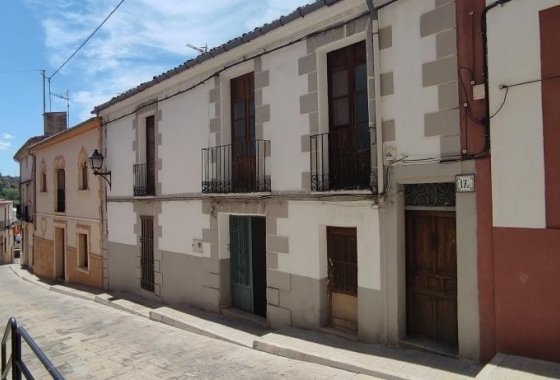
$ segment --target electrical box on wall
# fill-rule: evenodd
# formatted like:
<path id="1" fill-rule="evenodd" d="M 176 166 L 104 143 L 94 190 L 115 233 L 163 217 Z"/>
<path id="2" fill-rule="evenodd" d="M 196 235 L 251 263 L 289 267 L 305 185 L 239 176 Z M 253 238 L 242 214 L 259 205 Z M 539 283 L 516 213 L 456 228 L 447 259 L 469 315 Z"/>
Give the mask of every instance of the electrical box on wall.
<path id="1" fill-rule="evenodd" d="M 193 239 L 192 246 L 193 253 L 203 253 L 203 246 L 202 241 L 197 239 Z"/>
<path id="2" fill-rule="evenodd" d="M 481 100 L 485 99 L 485 85 L 483 84 L 473 85 L 473 99 L 476 100 Z"/>

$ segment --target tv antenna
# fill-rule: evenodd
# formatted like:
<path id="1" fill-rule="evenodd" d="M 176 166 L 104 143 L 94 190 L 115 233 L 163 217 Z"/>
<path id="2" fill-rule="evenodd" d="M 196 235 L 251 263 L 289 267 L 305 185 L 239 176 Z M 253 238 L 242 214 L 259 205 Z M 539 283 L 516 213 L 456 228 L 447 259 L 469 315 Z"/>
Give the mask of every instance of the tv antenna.
<path id="1" fill-rule="evenodd" d="M 66 102 L 67 110 L 67 128 L 69 128 L 69 112 L 70 104 L 69 93 L 67 89 L 66 92 L 66 93 L 61 95 L 51 92 L 49 92 L 49 95 L 60 99 Z"/>
<path id="2" fill-rule="evenodd" d="M 204 54 L 208 52 L 208 45 L 206 44 L 205 46 L 199 47 L 193 45 L 189 43 L 187 43 L 186 46 L 191 48 L 197 51 L 202 54 Z"/>

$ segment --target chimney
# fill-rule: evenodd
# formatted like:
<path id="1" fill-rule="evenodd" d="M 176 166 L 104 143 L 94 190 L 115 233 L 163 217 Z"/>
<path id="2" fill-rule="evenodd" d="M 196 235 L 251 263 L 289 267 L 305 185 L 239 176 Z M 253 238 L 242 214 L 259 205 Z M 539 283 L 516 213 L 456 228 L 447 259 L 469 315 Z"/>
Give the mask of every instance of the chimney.
<path id="1" fill-rule="evenodd" d="M 45 112 L 44 115 L 44 133 L 47 137 L 67 129 L 67 112 Z"/>

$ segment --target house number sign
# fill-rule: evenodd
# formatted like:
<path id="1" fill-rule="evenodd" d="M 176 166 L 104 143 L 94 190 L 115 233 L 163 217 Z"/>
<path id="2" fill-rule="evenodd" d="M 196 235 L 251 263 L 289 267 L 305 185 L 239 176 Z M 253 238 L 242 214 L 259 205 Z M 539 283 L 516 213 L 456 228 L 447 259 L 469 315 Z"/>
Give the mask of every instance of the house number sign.
<path id="1" fill-rule="evenodd" d="M 465 174 L 463 175 L 456 175 L 456 192 L 459 193 L 470 192 L 474 192 L 475 190 L 475 175 L 473 174 Z"/>

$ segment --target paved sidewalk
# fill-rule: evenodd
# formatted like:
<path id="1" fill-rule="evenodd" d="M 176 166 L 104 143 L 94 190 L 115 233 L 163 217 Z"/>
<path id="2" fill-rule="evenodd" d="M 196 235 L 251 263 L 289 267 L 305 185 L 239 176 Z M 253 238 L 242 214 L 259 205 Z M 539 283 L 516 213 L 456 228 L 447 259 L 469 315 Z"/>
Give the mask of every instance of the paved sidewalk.
<path id="1" fill-rule="evenodd" d="M 70 285 L 49 285 L 39 281 L 37 277 L 13 264 L 10 268 L 21 278 L 53 291 L 96 302 L 190 332 L 276 355 L 311 363 L 320 364 L 356 373 L 387 379 L 507 379 L 560 378 L 560 364 L 542 362 L 500 354 L 481 371 L 482 365 L 469 361 L 459 360 L 413 349 L 395 348 L 353 341 L 322 332 L 290 328 L 273 331 L 264 326 L 222 314 L 210 313 L 186 306 L 172 308 L 155 303 L 124 293 L 107 293 Z"/>

